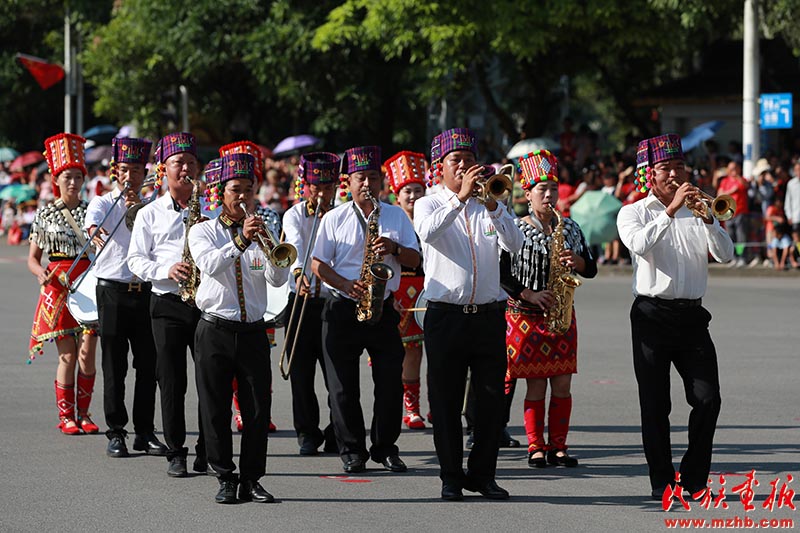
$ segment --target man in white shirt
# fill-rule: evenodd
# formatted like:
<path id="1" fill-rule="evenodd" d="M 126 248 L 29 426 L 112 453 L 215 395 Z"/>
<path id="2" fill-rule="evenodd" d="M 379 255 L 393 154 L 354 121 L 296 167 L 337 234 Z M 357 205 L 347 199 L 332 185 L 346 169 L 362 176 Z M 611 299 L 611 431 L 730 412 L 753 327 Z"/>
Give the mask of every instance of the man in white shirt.
<path id="1" fill-rule="evenodd" d="M 431 406 L 434 418 L 434 441 L 440 466 L 443 500 L 454 501 L 463 499 L 462 489 L 478 492 L 489 499 L 509 499 L 509 493 L 496 484 L 495 475 L 500 435 L 504 424 L 504 379 L 507 366 L 505 338 L 505 294 L 500 287 L 499 259 L 500 248 L 514 254 L 522 247 L 523 235 L 502 204 L 490 198 L 484 205 L 472 196 L 484 168 L 477 163 L 477 141 L 473 131 L 457 127 L 438 134 L 432 142 L 431 161 L 434 180 L 441 180 L 444 186 L 439 193 L 419 199 L 415 205 L 414 226 L 422 244 L 425 276 L 425 292 L 428 302 L 424 323 Z M 463 469 L 463 444 L 461 414 L 468 368 L 476 397 L 476 414 L 473 446 L 469 455 L 467 473 Z M 472 336 L 466 332 L 480 332 Z"/>
<path id="2" fill-rule="evenodd" d="M 187 477 L 186 460 L 188 449 L 184 446 L 186 435 L 184 405 L 187 386 L 187 370 L 186 351 L 188 346 L 194 359 L 194 333 L 200 313 L 192 302 L 183 301 L 179 294 L 179 282 L 185 281 L 191 274 L 190 265 L 182 261 L 189 205 L 194 183 L 200 172 L 196 155 L 196 141 L 192 134 L 185 132 L 170 133 L 160 140 L 155 152 L 158 179 L 168 179 L 168 192 L 141 209 L 136 216 L 128 254 L 129 269 L 139 278 L 152 284 L 150 312 L 157 357 L 157 379 L 160 391 L 162 415 L 169 467 L 167 473 L 171 477 Z M 193 470 L 200 472 L 207 472 L 201 420 Z"/>
<path id="3" fill-rule="evenodd" d="M 134 138 L 113 138 L 112 143 L 111 179 L 116 181 L 116 187 L 108 194 L 94 197 L 88 206 L 85 225 L 90 236 L 102 222 L 94 240 L 99 254 L 93 269 L 97 282 L 96 292 L 102 360 L 104 391 L 104 409 L 109 441 L 106 454 L 112 457 L 128 457 L 125 427 L 129 419 L 125 404 L 125 381 L 128 369 L 128 344 L 134 357 L 132 363 L 136 372 L 133 401 L 134 449 L 153 455 L 166 455 L 168 449 L 154 436 L 154 425 L 156 382 L 156 355 L 150 319 L 150 283 L 144 283 L 129 270 L 127 259 L 131 233 L 125 222 L 125 216 L 128 208 L 140 202 L 139 194 L 145 177 L 145 165 L 149 158 L 152 144 L 149 140 Z"/>
<path id="4" fill-rule="evenodd" d="M 721 403 L 716 351 L 708 330 L 711 314 L 701 305 L 707 284 L 709 251 L 718 262 L 729 262 L 734 256 L 733 242 L 689 182 L 679 135 L 667 134 L 641 141 L 637 151 L 637 187 L 651 192 L 648 196 L 621 209 L 617 221 L 620 238 L 630 251 L 634 270 L 633 290 L 635 297 L 630 314 L 631 322 L 634 368 L 639 388 L 643 445 L 648 466 L 653 499 L 661 500 L 667 490 L 677 490 L 676 481 L 693 495 L 704 491 L 709 476 L 714 434 Z M 669 415 L 671 407 L 669 372 L 673 363 L 683 379 L 688 402 L 692 407 L 688 427 L 688 447 L 681 463 L 678 480 L 672 461 Z M 705 212 L 703 217 L 695 217 L 690 208 Z"/>
<path id="5" fill-rule="evenodd" d="M 793 173 L 794 177 L 787 182 L 784 204 L 784 211 L 789 224 L 791 225 L 793 243 L 800 253 L 800 161 L 794 164 L 793 169 Z M 796 250 L 792 250 L 793 255 Z"/>
<path id="6" fill-rule="evenodd" d="M 258 216 L 248 216 L 239 203 L 244 203 L 248 212 L 253 212 L 255 186 L 254 157 L 247 153 L 232 153 L 221 158 L 221 172 L 212 175 L 206 174 L 207 183 L 222 188 L 222 214 L 216 219 L 197 224 L 191 228 L 189 238 L 190 249 L 203 278 L 195 298 L 202 315 L 195 335 L 196 355 L 196 378 L 206 439 L 206 447 L 209 464 L 218 475 L 220 486 L 216 499 L 217 503 L 236 503 L 236 487 L 240 500 L 271 504 L 275 499 L 260 485 L 259 480 L 265 473 L 271 398 L 270 346 L 263 317 L 267 304 L 267 283 L 276 287 L 285 283 L 289 267 L 279 268 L 270 261 L 261 247 L 255 243 L 258 234 L 266 235 L 264 221 Z M 235 473 L 230 422 L 230 402 L 234 376 L 239 384 L 239 401 L 243 422 L 243 428 L 239 460 L 240 480 Z"/>
<path id="7" fill-rule="evenodd" d="M 323 347 L 333 421 L 340 455 L 345 473 L 364 472 L 368 457 L 393 472 L 403 472 L 408 469 L 400 458 L 396 441 L 400 433 L 403 407 L 402 366 L 404 351 L 398 329 L 399 315 L 394 308 L 392 293 L 399 288 L 401 265 L 415 267 L 420 261 L 417 242 L 412 225 L 400 207 L 377 203 L 383 182 L 380 148 L 375 146 L 348 148 L 342 163 L 342 180 L 346 180 L 354 201 L 338 206 L 323 218 L 313 253 L 312 272 L 325 282 L 332 293 L 323 310 Z M 360 356 L 366 348 L 371 358 L 375 395 L 371 435 L 372 445 L 367 453 L 364 419 L 360 403 Z M 384 263 L 394 274 L 386 281 L 383 295 L 377 289 L 380 283 L 368 274 L 362 276 L 362 267 L 367 255 L 373 256 L 373 264 Z M 357 308 L 363 312 L 363 321 L 357 320 Z M 371 249 L 365 252 L 365 242 L 372 242 Z"/>
<path id="8" fill-rule="evenodd" d="M 340 159 L 336 154 L 323 152 L 305 153 L 300 158 L 296 184 L 297 198 L 306 198 L 292 207 L 283 215 L 283 225 L 287 243 L 291 244 L 297 249 L 298 257 L 292 267 L 293 279 L 291 283 L 288 310 L 294 308 L 293 317 L 284 319 L 287 325 L 284 349 L 287 357 L 291 356 L 289 376 L 292 390 L 293 424 L 297 435 L 300 455 L 317 455 L 319 446 L 325 443 L 324 451 L 337 452 L 336 439 L 332 423 L 327 424 L 324 430 L 320 430 L 320 409 L 315 390 L 316 365 L 320 364 L 327 388 L 327 376 L 324 364 L 322 341 L 322 311 L 329 292 L 318 277 L 312 275 L 309 261 L 303 274 L 304 259 L 309 255 L 322 217 L 331 209 L 339 175 Z M 299 294 L 301 299 L 294 303 Z M 302 272 L 305 279 L 299 279 Z"/>

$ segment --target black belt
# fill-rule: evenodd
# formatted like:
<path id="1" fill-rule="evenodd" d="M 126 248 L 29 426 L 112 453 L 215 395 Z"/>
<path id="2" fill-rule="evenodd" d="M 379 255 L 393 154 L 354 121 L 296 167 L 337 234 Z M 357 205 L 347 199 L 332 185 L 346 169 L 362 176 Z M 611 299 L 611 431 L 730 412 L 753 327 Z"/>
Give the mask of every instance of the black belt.
<path id="1" fill-rule="evenodd" d="M 134 292 L 138 293 L 145 292 L 149 292 L 151 288 L 151 283 L 147 282 L 131 282 L 127 283 L 103 279 L 97 278 L 97 285 L 100 286 L 110 288 L 124 292 Z"/>
<path id="2" fill-rule="evenodd" d="M 263 318 L 253 322 L 246 322 L 234 321 L 222 318 L 203 312 L 201 314 L 201 319 L 209 323 L 222 328 L 237 332 L 243 332 L 264 331 L 267 329 Z"/>
<path id="3" fill-rule="evenodd" d="M 506 302 L 502 301 L 493 302 L 485 304 L 468 304 L 464 305 L 447 303 L 434 301 L 427 301 L 427 309 L 436 309 L 465 314 L 474 314 L 498 311 L 504 311 L 506 306 Z"/>
<path id="4" fill-rule="evenodd" d="M 700 307 L 702 304 L 702 299 L 668 299 L 640 295 L 637 297 L 666 307 L 678 309 L 682 309 Z"/>
<path id="5" fill-rule="evenodd" d="M 191 307 L 191 304 L 185 301 L 179 296 L 173 293 L 167 293 L 159 294 L 153 293 L 153 295 L 159 297 L 177 302 L 184 304 Z"/>

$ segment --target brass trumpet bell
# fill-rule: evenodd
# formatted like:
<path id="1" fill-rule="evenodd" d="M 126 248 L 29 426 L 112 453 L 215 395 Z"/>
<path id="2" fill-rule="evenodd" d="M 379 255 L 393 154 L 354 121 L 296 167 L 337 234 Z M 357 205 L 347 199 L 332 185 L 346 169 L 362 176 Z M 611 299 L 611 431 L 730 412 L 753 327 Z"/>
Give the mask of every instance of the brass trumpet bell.
<path id="1" fill-rule="evenodd" d="M 297 258 L 297 250 L 292 244 L 282 243 L 272 249 L 269 255 L 270 260 L 277 268 L 283 268 L 291 266 Z"/>
<path id="2" fill-rule="evenodd" d="M 713 216 L 720 221 L 726 221 L 733 217 L 736 211 L 736 203 L 732 196 L 724 194 L 713 199 L 710 204 L 710 208 Z"/>
<path id="3" fill-rule="evenodd" d="M 491 199 L 497 201 L 503 201 L 507 199 L 513 189 L 513 181 L 509 174 L 513 172 L 513 165 L 507 164 L 500 168 L 498 173 L 485 179 L 479 180 L 476 184 L 474 194 L 478 201 L 484 203 Z"/>

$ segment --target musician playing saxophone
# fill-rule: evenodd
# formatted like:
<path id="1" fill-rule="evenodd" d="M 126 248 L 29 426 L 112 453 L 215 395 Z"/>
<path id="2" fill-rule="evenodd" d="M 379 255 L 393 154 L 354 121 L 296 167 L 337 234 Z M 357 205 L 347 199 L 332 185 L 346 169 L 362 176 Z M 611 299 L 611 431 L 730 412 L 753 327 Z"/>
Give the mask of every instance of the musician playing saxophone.
<path id="1" fill-rule="evenodd" d="M 392 293 L 398 289 L 401 265 L 415 267 L 421 262 L 413 226 L 401 208 L 377 202 L 383 182 L 380 147 L 368 146 L 347 149 L 342 164 L 342 183 L 348 187 L 353 199 L 330 211 L 322 220 L 313 252 L 312 271 L 330 288 L 331 294 L 322 311 L 323 351 L 328 380 L 333 423 L 340 455 L 346 473 L 364 472 L 369 457 L 391 472 L 403 472 L 408 468 L 400 458 L 396 441 L 400 433 L 403 406 L 402 369 L 404 351 L 398 330 L 399 314 L 394 310 Z M 360 402 L 360 356 L 366 348 L 371 357 L 373 381 L 375 385 L 374 415 L 371 425 L 371 448 L 367 451 L 364 420 Z M 369 271 L 387 274 L 390 269 L 395 275 L 373 276 Z"/>
<path id="2" fill-rule="evenodd" d="M 523 248 L 517 253 L 501 252 L 501 286 L 509 295 L 506 317 L 507 326 L 506 339 L 508 355 L 507 378 L 525 378 L 528 385 L 524 403 L 524 424 L 528 440 L 528 466 L 538 468 L 554 465 L 576 467 L 577 459 L 568 455 L 566 443 L 572 406 L 571 377 L 577 370 L 577 327 L 571 299 L 566 294 L 576 283 L 570 275 L 574 271 L 589 279 L 597 274 L 597 266 L 579 226 L 569 218 L 563 217 L 553 209 L 558 200 L 558 160 L 549 151 L 540 150 L 521 157 L 519 178 L 529 204 L 530 215 L 514 220 L 524 235 Z M 544 405 L 549 382 L 550 398 L 547 412 Z M 548 440 L 544 437 L 546 412 L 547 418 Z"/>
<path id="3" fill-rule="evenodd" d="M 167 474 L 172 477 L 187 477 L 186 460 L 189 451 L 184 445 L 186 434 L 184 404 L 187 387 L 187 346 L 194 358 L 194 333 L 201 312 L 181 298 L 179 285 L 190 277 L 193 266 L 183 260 L 187 223 L 191 213 L 199 210 L 190 204 L 194 185 L 200 171 L 196 154 L 196 140 L 190 132 L 170 133 L 158 141 L 155 152 L 156 172 L 160 180 L 167 179 L 168 192 L 141 209 L 135 219 L 128 255 L 128 264 L 131 271 L 142 280 L 152 283 L 150 309 L 151 321 L 156 351 L 156 372 L 160 393 L 164 436 L 168 449 L 166 457 L 169 463 Z M 195 471 L 207 471 L 201 423 L 196 450 Z"/>
<path id="4" fill-rule="evenodd" d="M 109 441 L 106 452 L 109 457 L 127 457 L 126 428 L 129 418 L 125 403 L 125 382 L 128 369 L 128 351 L 129 343 L 135 375 L 132 416 L 135 436 L 133 449 L 153 455 L 166 455 L 167 449 L 154 435 L 154 425 L 156 385 L 156 356 L 150 316 L 151 284 L 144 282 L 132 273 L 128 266 L 127 257 L 132 234 L 123 220 L 129 207 L 139 202 L 139 193 L 145 177 L 145 165 L 150 157 L 152 141 L 136 138 L 113 138 L 112 143 L 112 157 L 110 165 L 110 176 L 117 186 L 109 193 L 93 198 L 88 207 L 85 225 L 90 235 L 95 234 L 94 240 L 98 248 L 106 247 L 94 266 L 94 273 L 98 280 L 96 290 L 103 372 L 103 405 Z M 114 203 L 121 194 L 125 197 Z M 102 220 L 110 209 L 109 216 Z M 94 233 L 100 223 L 99 232 Z"/>

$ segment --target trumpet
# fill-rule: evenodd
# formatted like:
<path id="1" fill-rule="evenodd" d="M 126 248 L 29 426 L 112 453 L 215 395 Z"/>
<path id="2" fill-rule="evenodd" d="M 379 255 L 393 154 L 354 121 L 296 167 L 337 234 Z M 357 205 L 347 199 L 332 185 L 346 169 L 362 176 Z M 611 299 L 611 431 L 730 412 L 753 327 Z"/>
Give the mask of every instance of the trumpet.
<path id="1" fill-rule="evenodd" d="M 272 264 L 279 268 L 285 268 L 294 263 L 297 258 L 297 250 L 293 245 L 286 243 L 279 243 L 278 239 L 266 225 L 262 224 L 263 232 L 256 233 L 259 245 L 263 252 L 269 259 Z M 248 218 L 254 214 L 248 212 L 245 202 L 241 202 L 238 204 Z"/>
<path id="2" fill-rule="evenodd" d="M 513 188 L 513 177 L 514 168 L 512 164 L 506 164 L 499 169 L 498 173 L 490 176 L 480 178 L 477 182 L 473 191 L 473 196 L 481 203 L 485 203 L 490 200 L 501 201 L 507 199 Z"/>
<path id="3" fill-rule="evenodd" d="M 725 194 L 714 197 L 706 193 L 697 187 L 693 187 L 694 191 L 687 198 L 685 204 L 695 217 L 703 218 L 707 215 L 707 211 L 710 209 L 711 215 L 719 221 L 727 221 L 735 215 L 737 204 L 731 195 Z M 668 184 L 675 186 L 677 190 L 680 185 L 675 179 L 669 179 Z M 701 200 L 705 206 L 705 209 L 696 207 L 695 202 L 696 199 Z"/>

